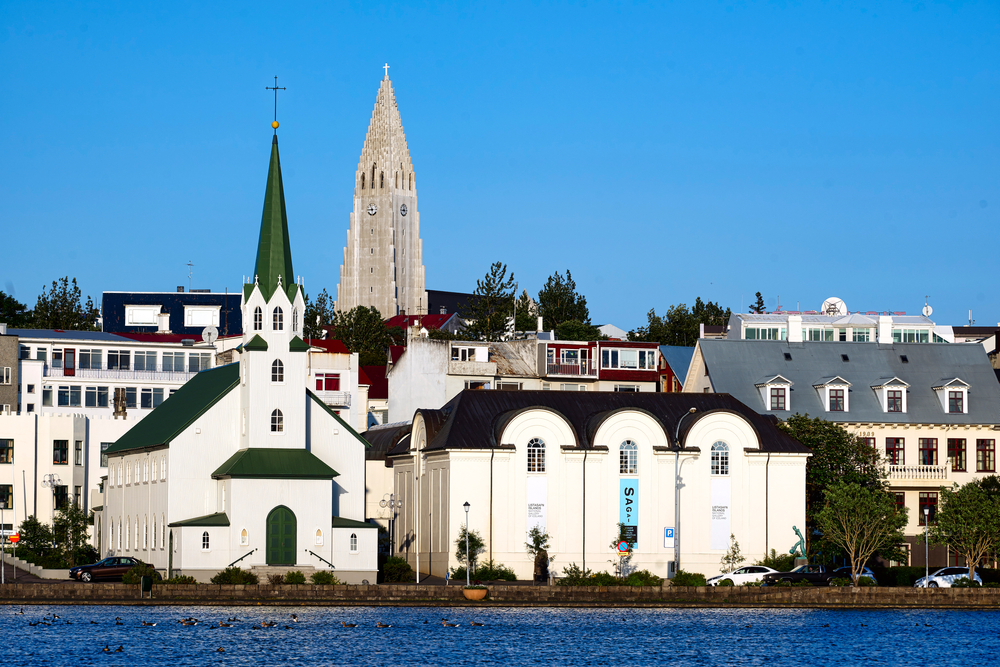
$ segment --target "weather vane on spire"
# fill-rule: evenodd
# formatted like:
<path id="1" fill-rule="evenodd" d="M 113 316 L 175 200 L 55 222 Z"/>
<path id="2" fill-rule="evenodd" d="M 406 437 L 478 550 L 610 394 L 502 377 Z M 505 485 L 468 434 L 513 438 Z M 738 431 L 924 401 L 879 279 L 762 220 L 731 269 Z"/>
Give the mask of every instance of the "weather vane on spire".
<path id="1" fill-rule="evenodd" d="M 385 74 L 385 78 L 388 78 L 388 70 L 390 66 L 386 63 L 384 66 Z"/>
<path id="2" fill-rule="evenodd" d="M 275 76 L 275 87 L 266 87 L 267 90 L 274 90 L 274 120 L 272 124 L 276 135 L 276 129 L 280 126 L 276 118 L 277 92 L 279 90 L 286 90 L 286 87 L 277 87 L 277 76 Z"/>

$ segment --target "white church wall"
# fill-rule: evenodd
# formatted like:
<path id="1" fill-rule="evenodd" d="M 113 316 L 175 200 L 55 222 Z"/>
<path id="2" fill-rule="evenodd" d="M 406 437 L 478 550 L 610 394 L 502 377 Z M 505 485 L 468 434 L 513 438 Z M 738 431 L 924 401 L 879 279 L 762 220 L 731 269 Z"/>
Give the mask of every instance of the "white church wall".
<path id="1" fill-rule="evenodd" d="M 334 573 L 342 582 L 350 584 L 360 584 L 366 580 L 372 584 L 376 583 L 378 571 L 378 529 L 336 527 L 332 529 L 330 541 L 333 545 L 331 562 L 335 565 Z M 352 550 L 352 535 L 356 538 L 355 542 L 356 548 Z M 317 567 L 327 567 L 321 562 Z"/>
<path id="2" fill-rule="evenodd" d="M 308 449 L 340 474 L 333 481 L 333 499 L 329 514 L 359 520 L 364 517 L 365 507 L 365 446 L 353 436 L 350 431 L 338 422 L 311 398 L 306 405 L 307 419 L 310 423 Z"/>
<path id="3" fill-rule="evenodd" d="M 380 503 L 383 499 L 388 500 L 388 495 L 393 493 L 393 468 L 386 466 L 384 460 L 375 460 L 371 461 L 365 460 L 365 519 L 375 519 L 383 527 L 388 528 L 393 512 L 392 508 L 381 507 Z"/>

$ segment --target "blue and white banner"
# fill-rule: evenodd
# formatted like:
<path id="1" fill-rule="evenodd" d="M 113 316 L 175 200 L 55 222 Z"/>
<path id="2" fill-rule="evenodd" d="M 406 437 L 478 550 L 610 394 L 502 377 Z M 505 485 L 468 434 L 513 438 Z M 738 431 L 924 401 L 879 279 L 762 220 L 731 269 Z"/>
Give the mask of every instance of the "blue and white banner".
<path id="1" fill-rule="evenodd" d="M 625 527 L 625 538 L 635 549 L 637 545 L 638 523 L 638 479 L 620 479 L 620 516 L 619 520 Z"/>

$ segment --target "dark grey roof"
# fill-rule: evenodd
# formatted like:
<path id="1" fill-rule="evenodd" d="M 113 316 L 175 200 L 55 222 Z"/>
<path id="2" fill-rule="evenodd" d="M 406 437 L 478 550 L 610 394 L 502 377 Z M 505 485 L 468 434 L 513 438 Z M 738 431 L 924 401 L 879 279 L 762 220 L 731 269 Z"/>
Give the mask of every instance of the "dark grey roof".
<path id="1" fill-rule="evenodd" d="M 782 341 L 751 341 L 720 339 L 701 339 L 699 343 L 715 391 L 731 394 L 755 410 L 770 412 L 754 385 L 761 378 L 780 374 L 792 382 L 790 397 L 791 413 L 807 414 L 838 422 L 991 424 L 1000 423 L 1000 387 L 982 346 L 974 344 L 899 343 L 891 344 L 840 342 L 790 343 Z M 939 386 L 942 378 L 959 378 L 969 384 L 968 414 L 947 414 L 932 387 Z M 834 375 L 850 381 L 849 412 L 827 412 L 814 385 Z M 873 386 L 880 385 L 896 377 L 908 384 L 906 413 L 884 413 Z M 790 412 L 773 412 L 776 416 L 787 417 Z"/>
<path id="2" fill-rule="evenodd" d="M 77 340 L 90 340 L 120 343 L 133 343 L 134 341 L 115 334 L 95 331 L 59 330 L 37 329 L 8 329 L 9 334 L 16 335 L 22 339 L 54 339 Z"/>
<path id="3" fill-rule="evenodd" d="M 411 429 L 411 423 L 397 423 L 385 425 L 375 426 L 360 435 L 372 445 L 366 452 L 366 460 L 384 460 L 388 452 L 399 443 L 399 441 L 409 434 Z"/>
<path id="4" fill-rule="evenodd" d="M 684 381 L 694 353 L 694 347 L 661 345 L 659 348 L 660 352 L 682 384 Z"/>
<path id="5" fill-rule="evenodd" d="M 427 450 L 464 449 L 488 449 L 511 444 L 499 442 L 500 435 L 508 422 L 525 410 L 550 410 L 564 417 L 571 426 L 576 437 L 576 448 L 594 448 L 592 437 L 602 422 L 620 410 L 639 410 L 648 413 L 663 426 L 669 442 L 673 442 L 677 421 L 693 407 L 698 411 L 682 422 L 682 434 L 706 414 L 717 411 L 736 412 L 747 419 L 760 437 L 762 452 L 806 453 L 810 450 L 777 428 L 774 420 L 755 412 L 731 396 L 724 394 L 647 393 L 603 392 L 464 390 L 438 410 L 422 409 L 417 411 L 424 417 L 428 435 Z M 410 443 L 402 440 L 390 451 L 390 455 L 405 454 Z"/>

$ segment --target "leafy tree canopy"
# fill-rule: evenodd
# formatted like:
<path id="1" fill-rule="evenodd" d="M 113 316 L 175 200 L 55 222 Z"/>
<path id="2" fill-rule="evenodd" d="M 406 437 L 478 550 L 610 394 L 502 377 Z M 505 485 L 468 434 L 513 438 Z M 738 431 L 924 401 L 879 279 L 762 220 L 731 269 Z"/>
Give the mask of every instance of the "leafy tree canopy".
<path id="1" fill-rule="evenodd" d="M 559 324 L 555 329 L 558 340 L 592 341 L 607 339 L 607 336 L 603 335 L 596 326 L 588 323 L 582 323 L 576 320 L 568 320 Z"/>
<path id="2" fill-rule="evenodd" d="M 723 310 L 717 303 L 712 302 L 704 303 L 698 296 L 692 309 L 685 304 L 671 305 L 664 316 L 657 316 L 655 309 L 651 309 L 647 315 L 647 325 L 628 332 L 629 341 L 655 342 L 666 345 L 694 346 L 699 336 L 700 325 L 713 326 L 727 326 L 732 311 L 727 308 Z"/>
<path id="3" fill-rule="evenodd" d="M 564 276 L 557 272 L 550 276 L 538 294 L 538 314 L 543 317 L 543 325 L 550 329 L 557 328 L 561 323 L 572 320 L 587 324 L 591 321 L 585 297 L 577 292 L 576 285 L 568 269 Z"/>
<path id="4" fill-rule="evenodd" d="M 455 542 L 456 548 L 455 556 L 459 563 L 465 564 L 466 560 L 466 542 L 468 538 L 468 558 L 471 566 L 474 572 L 479 555 L 485 551 L 485 543 L 477 530 L 466 531 L 464 524 L 460 529 L 458 537 Z"/>
<path id="5" fill-rule="evenodd" d="M 304 337 L 308 339 L 319 339 L 323 337 L 323 326 L 333 324 L 335 315 L 333 308 L 334 304 L 332 299 L 324 288 L 319 294 L 314 302 L 310 300 L 308 294 L 305 295 L 305 305 L 303 323 Z"/>
<path id="6" fill-rule="evenodd" d="M 26 305 L 19 302 L 13 297 L 0 290 L 0 322 L 5 323 L 12 328 L 25 328 L 31 325 L 32 312 L 28 310 Z"/>
<path id="7" fill-rule="evenodd" d="M 67 276 L 52 282 L 51 288 L 39 295 L 33 313 L 33 327 L 41 329 L 85 330 L 95 331 L 100 329 L 98 325 L 99 311 L 94 305 L 91 297 L 87 297 L 86 304 L 81 305 L 81 292 L 75 278 L 71 279 Z"/>
<path id="8" fill-rule="evenodd" d="M 499 261 L 491 265 L 490 270 L 482 280 L 477 280 L 477 286 L 474 294 L 480 298 L 470 301 L 468 315 L 464 317 L 468 322 L 466 332 L 470 340 L 499 341 L 508 333 L 509 320 L 512 316 L 514 296 L 514 274 L 507 275 L 507 266 Z"/>
<path id="9" fill-rule="evenodd" d="M 766 309 L 763 298 L 761 292 L 757 291 L 756 294 L 756 302 L 750 306 L 750 312 L 756 314 L 760 314 L 764 313 Z"/>
<path id="10" fill-rule="evenodd" d="M 334 313 L 333 320 L 329 330 L 328 338 L 339 340 L 343 342 L 350 352 L 366 353 L 364 352 L 380 353 L 383 363 L 388 348 L 393 342 L 391 337 L 378 310 L 374 307 L 358 306 L 348 312 L 338 311 Z"/>
<path id="11" fill-rule="evenodd" d="M 528 295 L 527 290 L 523 290 L 520 296 L 518 296 L 515 305 L 515 330 L 523 332 L 526 331 L 535 331 L 537 327 L 538 308 L 536 303 Z"/>
<path id="12" fill-rule="evenodd" d="M 932 541 L 939 544 L 946 544 L 965 559 L 969 567 L 973 569 L 989 557 L 995 554 L 1000 546 L 1000 496 L 996 489 L 996 476 L 971 481 L 960 487 L 952 489 L 941 488 L 941 503 L 934 522 L 929 530 Z"/>

